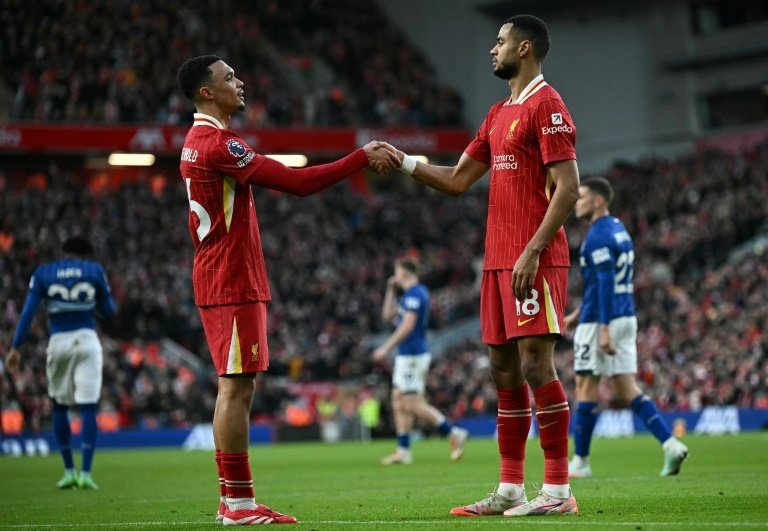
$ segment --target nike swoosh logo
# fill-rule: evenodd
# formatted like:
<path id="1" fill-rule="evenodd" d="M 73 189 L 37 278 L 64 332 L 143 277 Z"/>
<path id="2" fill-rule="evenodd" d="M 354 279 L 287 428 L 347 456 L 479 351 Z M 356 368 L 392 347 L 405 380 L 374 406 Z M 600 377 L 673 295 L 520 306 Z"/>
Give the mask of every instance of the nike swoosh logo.
<path id="1" fill-rule="evenodd" d="M 541 425 L 539 428 L 540 430 L 545 429 L 559 422 L 560 421 L 555 421 L 545 425 Z"/>
<path id="2" fill-rule="evenodd" d="M 495 126 L 489 130 L 489 136 L 496 128 L 496 126 Z"/>
<path id="3" fill-rule="evenodd" d="M 535 319 L 535 317 L 531 317 L 533 318 L 526 319 L 524 320 L 518 319 L 517 325 L 520 326 L 522 326 Z"/>

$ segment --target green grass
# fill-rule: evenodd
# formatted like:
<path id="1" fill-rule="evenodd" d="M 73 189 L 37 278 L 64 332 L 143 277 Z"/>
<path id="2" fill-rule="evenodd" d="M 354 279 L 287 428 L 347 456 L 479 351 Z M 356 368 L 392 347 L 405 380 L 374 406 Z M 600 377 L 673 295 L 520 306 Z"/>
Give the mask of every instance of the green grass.
<path id="1" fill-rule="evenodd" d="M 498 478 L 496 442 L 491 439 L 470 440 L 464 461 L 450 464 L 446 440 L 428 440 L 414 444 L 415 463 L 410 466 L 380 467 L 377 459 L 392 450 L 394 442 L 323 444 L 287 444 L 253 447 L 250 453 L 258 500 L 298 517 L 301 529 L 338 529 L 499 529 L 503 526 L 531 526 L 535 528 L 658 529 L 768 529 L 768 433 L 753 433 L 734 436 L 686 437 L 692 455 L 679 477 L 661 478 L 662 452 L 652 437 L 593 441 L 592 469 L 597 477 L 573 481 L 572 486 L 581 510 L 581 516 L 525 518 L 456 518 L 447 514 L 452 507 L 478 500 L 494 488 Z M 213 519 L 218 500 L 217 482 L 212 452 L 188 452 L 173 450 L 105 451 L 96 454 L 94 477 L 101 487 L 99 491 L 58 491 L 54 485 L 62 473 L 59 455 L 44 457 L 0 458 L 0 529 L 216 529 Z M 528 449 L 527 483 L 529 498 L 535 493 L 535 483 L 542 480 L 542 459 L 537 440 L 531 440 Z"/>

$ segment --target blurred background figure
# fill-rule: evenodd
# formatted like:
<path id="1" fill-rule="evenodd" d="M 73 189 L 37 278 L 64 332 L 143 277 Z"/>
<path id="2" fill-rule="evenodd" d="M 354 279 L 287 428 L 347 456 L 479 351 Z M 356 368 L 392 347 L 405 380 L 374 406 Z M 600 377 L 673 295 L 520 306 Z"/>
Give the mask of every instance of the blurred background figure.
<path id="1" fill-rule="evenodd" d="M 432 358 L 427 341 L 430 303 L 428 288 L 419 281 L 420 263 L 415 256 L 404 256 L 394 261 L 394 275 L 388 279 L 381 314 L 383 322 L 392 322 L 396 330 L 371 354 L 374 362 L 383 363 L 394 347 L 398 349 L 392 372 L 392 388 L 391 399 L 397 437 L 397 447 L 394 453 L 381 459 L 381 465 L 411 464 L 413 460 L 410 437 L 416 419 L 448 437 L 451 447 L 450 459 L 455 462 L 463 457 L 468 431 L 449 422 L 441 412 L 427 402 L 425 395 L 426 380 Z"/>
<path id="2" fill-rule="evenodd" d="M 64 475 L 57 484 L 60 489 L 68 488 L 97 489 L 91 473 L 97 434 L 97 418 L 99 399 L 101 395 L 103 356 L 101 343 L 96 332 L 96 315 L 106 319 L 115 314 L 115 305 L 103 266 L 92 259 L 93 249 L 89 241 L 82 236 L 71 236 L 62 245 L 63 257 L 58 260 L 42 264 L 34 272 L 29 283 L 29 292 L 20 315 L 12 346 L 6 358 L 6 368 L 12 374 L 17 373 L 21 362 L 20 348 L 26 339 L 34 316 L 40 303 L 44 301 L 49 321 L 50 337 L 47 349 L 46 375 L 49 395 L 53 405 L 53 427 L 64 465 Z M 69 408 L 77 407 L 82 425 L 82 460 L 79 474 L 76 470 L 70 445 L 71 437 Z"/>

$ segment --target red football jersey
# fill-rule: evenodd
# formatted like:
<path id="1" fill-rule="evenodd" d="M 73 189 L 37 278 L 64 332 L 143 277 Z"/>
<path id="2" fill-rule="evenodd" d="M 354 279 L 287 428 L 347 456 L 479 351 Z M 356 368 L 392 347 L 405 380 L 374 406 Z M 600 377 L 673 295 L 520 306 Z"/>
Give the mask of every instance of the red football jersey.
<path id="1" fill-rule="evenodd" d="M 543 220 L 556 186 L 548 176 L 547 165 L 559 161 L 576 159 L 575 148 L 576 130 L 571 117 L 559 94 L 539 75 L 522 91 L 516 101 L 504 100 L 491 107 L 475 138 L 465 151 L 472 158 L 490 165 L 491 172 L 485 248 L 484 270 L 511 269 Z M 564 230 L 562 226 L 540 256 L 539 267 L 570 267 L 569 250 Z"/>
<path id="2" fill-rule="evenodd" d="M 194 124 L 187 134 L 181 156 L 180 171 L 186 184 L 190 209 L 188 223 L 195 250 L 193 273 L 195 303 L 199 306 L 221 305 L 254 301 L 270 301 L 270 294 L 256 212 L 250 185 L 255 185 L 300 195 L 306 195 L 324 188 L 360 170 L 368 164 L 368 159 L 362 148 L 333 163 L 299 169 L 288 168 L 277 162 L 256 153 L 235 132 L 226 129 L 216 118 L 196 112 Z"/>

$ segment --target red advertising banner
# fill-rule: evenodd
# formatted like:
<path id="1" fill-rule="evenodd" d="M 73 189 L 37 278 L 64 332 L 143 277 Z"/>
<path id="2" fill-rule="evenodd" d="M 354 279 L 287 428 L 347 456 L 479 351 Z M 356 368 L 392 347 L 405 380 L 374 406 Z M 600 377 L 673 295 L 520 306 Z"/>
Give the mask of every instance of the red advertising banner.
<path id="1" fill-rule="evenodd" d="M 186 127 L 158 126 L 116 126 L 82 125 L 9 124 L 0 126 L 0 153 L 46 152 L 91 153 L 121 151 L 160 154 L 173 154 L 180 151 L 187 131 Z M 245 129 L 236 131 L 256 150 L 263 153 L 292 153 L 299 152 L 334 155 L 348 152 L 373 140 L 386 141 L 407 152 L 415 154 L 460 153 L 465 149 L 472 137 L 467 131 L 455 129 L 338 129 Z"/>
<path id="2" fill-rule="evenodd" d="M 768 140 L 768 129 L 759 129 L 757 130 L 718 134 L 696 140 L 696 147 L 700 152 L 713 149 L 732 154 L 738 154 L 753 147 L 754 145 Z"/>

